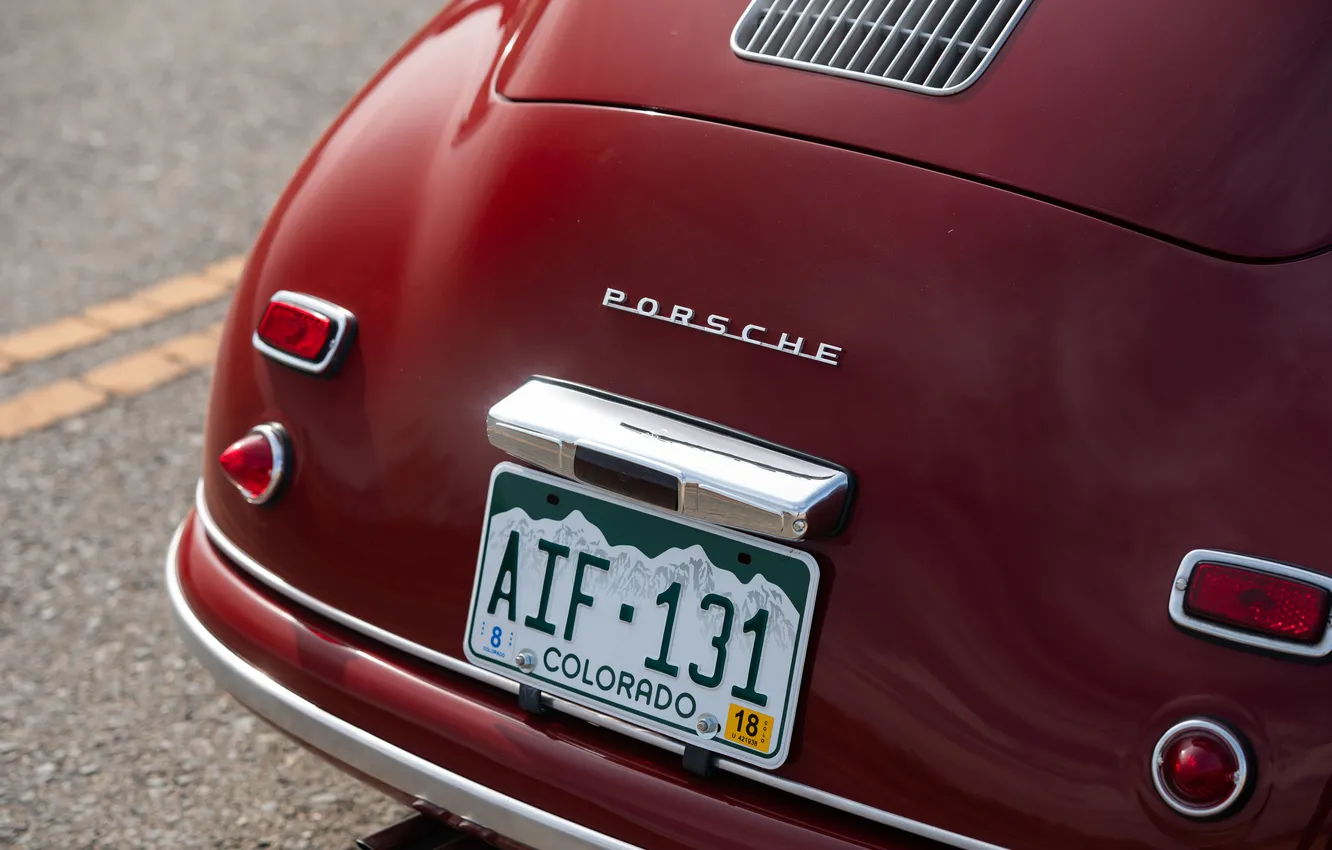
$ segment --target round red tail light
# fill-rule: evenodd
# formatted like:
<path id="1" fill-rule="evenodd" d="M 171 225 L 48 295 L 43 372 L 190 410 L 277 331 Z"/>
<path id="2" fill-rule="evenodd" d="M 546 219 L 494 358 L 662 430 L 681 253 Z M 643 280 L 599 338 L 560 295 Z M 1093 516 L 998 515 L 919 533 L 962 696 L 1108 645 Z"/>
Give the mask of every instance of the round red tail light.
<path id="1" fill-rule="evenodd" d="M 246 435 L 226 448 L 219 457 L 219 462 L 230 481 L 251 504 L 261 504 L 271 500 L 277 492 L 283 481 L 288 453 L 286 446 L 285 432 L 280 424 L 267 423 L 256 426 Z"/>
<path id="2" fill-rule="evenodd" d="M 1234 804 L 1244 790 L 1248 772 L 1244 750 L 1236 736 L 1224 727 L 1212 721 L 1196 719 L 1180 723 L 1168 730 L 1157 744 L 1153 759 L 1153 778 L 1156 789 L 1162 798 L 1172 809 L 1187 816 L 1201 818 L 1220 814 Z"/>

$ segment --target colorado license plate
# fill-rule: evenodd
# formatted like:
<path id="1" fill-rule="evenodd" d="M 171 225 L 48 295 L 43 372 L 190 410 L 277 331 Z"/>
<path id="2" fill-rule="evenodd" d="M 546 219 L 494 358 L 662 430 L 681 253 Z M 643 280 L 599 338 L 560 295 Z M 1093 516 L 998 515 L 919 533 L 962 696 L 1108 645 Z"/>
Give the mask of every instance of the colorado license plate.
<path id="1" fill-rule="evenodd" d="M 818 566 L 810 555 L 784 546 L 629 503 L 564 479 L 504 462 L 493 473 L 464 649 L 471 662 L 521 683 L 732 758 L 768 768 L 778 767 L 787 756 L 817 589 Z"/>

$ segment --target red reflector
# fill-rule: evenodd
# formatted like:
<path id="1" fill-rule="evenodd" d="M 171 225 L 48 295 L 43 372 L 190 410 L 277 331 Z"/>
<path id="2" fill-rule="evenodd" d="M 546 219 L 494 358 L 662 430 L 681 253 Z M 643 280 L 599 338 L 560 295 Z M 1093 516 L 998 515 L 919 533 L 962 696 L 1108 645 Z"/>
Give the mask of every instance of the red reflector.
<path id="1" fill-rule="evenodd" d="M 219 457 L 219 462 L 228 478 L 247 500 L 256 504 L 268 501 L 276 492 L 281 481 L 284 468 L 284 447 L 279 425 L 261 425 L 252 430 L 244 437 L 227 447 Z"/>
<path id="2" fill-rule="evenodd" d="M 1233 566 L 1211 563 L 1199 563 L 1189 577 L 1184 609 L 1194 616 L 1277 638 L 1303 643 L 1316 643 L 1321 639 L 1327 626 L 1329 610 L 1329 593 L 1324 589 L 1295 580 Z"/>
<path id="3" fill-rule="evenodd" d="M 258 326 L 257 333 L 264 342 L 282 352 L 309 361 L 316 361 L 325 350 L 333 334 L 333 322 L 322 314 L 286 303 L 272 302 L 268 306 Z"/>
<path id="4" fill-rule="evenodd" d="M 1159 790 L 1176 811 L 1195 816 L 1203 816 L 1218 813 L 1238 797 L 1246 773 L 1242 768 L 1242 756 L 1234 740 L 1229 741 L 1208 727 L 1215 727 L 1210 723 L 1183 724 L 1158 745 L 1156 772 Z"/>

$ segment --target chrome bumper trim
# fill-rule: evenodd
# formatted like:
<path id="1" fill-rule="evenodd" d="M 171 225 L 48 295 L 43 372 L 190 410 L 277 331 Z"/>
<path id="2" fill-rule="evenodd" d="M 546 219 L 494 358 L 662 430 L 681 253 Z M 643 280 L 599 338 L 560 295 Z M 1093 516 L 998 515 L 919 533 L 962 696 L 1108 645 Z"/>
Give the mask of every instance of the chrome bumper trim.
<path id="1" fill-rule="evenodd" d="M 404 639 L 325 603 L 295 588 L 245 553 L 222 532 L 209 513 L 204 496 L 203 483 L 200 479 L 196 492 L 196 510 L 209 539 L 229 560 L 275 591 L 302 606 L 365 636 L 449 670 L 515 694 L 519 691 L 516 683 L 457 658 Z M 963 850 L 1003 850 L 1007 848 L 917 821 L 806 785 L 724 758 L 717 758 L 716 763 L 719 769 L 770 787 L 891 828 Z M 685 747 L 677 741 L 559 698 L 544 697 L 554 709 L 643 742 L 677 754 L 683 753 Z"/>
<path id="2" fill-rule="evenodd" d="M 386 784 L 537 850 L 639 850 L 636 846 L 607 836 L 498 792 L 420 758 L 366 732 L 312 704 L 246 662 L 215 638 L 192 612 L 183 594 L 176 567 L 183 522 L 173 537 L 166 557 L 166 584 L 174 618 L 187 647 L 225 689 L 256 714 L 312 746 Z"/>

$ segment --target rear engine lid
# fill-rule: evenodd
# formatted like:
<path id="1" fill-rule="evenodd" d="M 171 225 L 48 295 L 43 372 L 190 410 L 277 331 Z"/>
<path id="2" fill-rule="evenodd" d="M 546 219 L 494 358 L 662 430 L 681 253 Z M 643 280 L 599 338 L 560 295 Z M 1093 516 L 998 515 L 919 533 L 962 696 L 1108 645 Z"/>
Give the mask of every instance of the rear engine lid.
<path id="1" fill-rule="evenodd" d="M 680 0 L 670 3 L 618 3 L 572 0 L 549 5 L 517 42 L 499 82 L 500 91 L 517 100 L 566 101 L 640 107 L 711 118 L 855 147 L 973 177 L 1079 209 L 1216 255 L 1257 261 L 1301 256 L 1332 244 L 1332 159 L 1326 153 L 1332 117 L 1324 102 L 1332 86 L 1332 8 L 1323 0 L 1290 0 L 1276 16 L 1263 4 L 1229 4 L 1221 14 L 1210 0 L 1123 0 L 1085 4 L 1033 1 L 973 85 L 944 97 L 740 58 L 732 48 L 732 34 L 743 16 L 752 17 L 747 0 Z M 883 4 L 883 0 L 776 0 L 777 10 L 808 5 L 812 17 L 826 5 Z M 894 218 L 893 204 L 885 202 L 885 222 Z"/>

